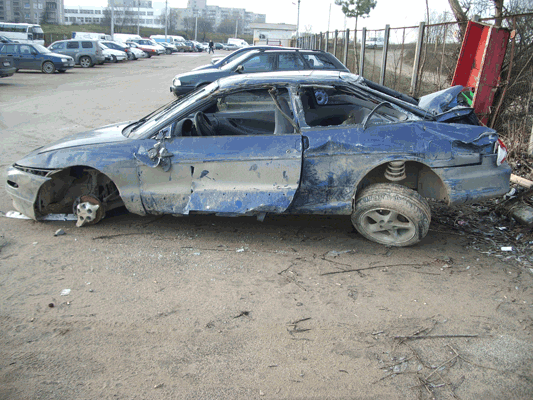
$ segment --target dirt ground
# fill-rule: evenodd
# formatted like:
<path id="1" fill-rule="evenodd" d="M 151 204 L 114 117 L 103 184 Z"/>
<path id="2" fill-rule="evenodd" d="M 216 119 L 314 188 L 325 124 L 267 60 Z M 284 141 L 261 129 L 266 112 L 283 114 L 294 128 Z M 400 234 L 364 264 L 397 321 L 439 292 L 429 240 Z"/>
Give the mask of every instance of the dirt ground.
<path id="1" fill-rule="evenodd" d="M 513 252 L 503 253 L 479 243 L 479 237 L 441 225 L 437 214 L 426 239 L 412 248 L 388 248 L 365 240 L 353 230 L 348 217 L 270 216 L 262 223 L 252 218 L 227 219 L 212 217 L 142 217 L 121 213 L 90 227 L 76 228 L 73 221 L 38 222 L 0 217 L 0 399 L 490 399 L 533 399 L 533 269 Z M 210 56 L 181 54 L 87 69 L 79 68 L 50 76 L 31 71 L 0 80 L 1 179 L 4 187 L 6 167 L 33 149 L 65 135 L 119 121 L 139 118 L 172 98 L 168 88 L 174 74 L 207 63 Z M 0 212 L 13 210 L 7 194 L 0 190 Z M 66 234 L 53 236 L 59 228 Z"/>

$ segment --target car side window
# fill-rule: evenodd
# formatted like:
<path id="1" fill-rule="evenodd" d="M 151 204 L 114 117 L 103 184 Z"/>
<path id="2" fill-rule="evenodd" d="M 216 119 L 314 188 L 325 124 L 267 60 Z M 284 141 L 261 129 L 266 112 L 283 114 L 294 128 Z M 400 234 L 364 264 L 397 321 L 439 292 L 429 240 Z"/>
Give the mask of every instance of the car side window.
<path id="1" fill-rule="evenodd" d="M 243 61 L 244 72 L 246 73 L 251 72 L 255 72 L 272 71 L 274 67 L 274 54 L 268 54 L 262 53 L 264 54 L 259 54 L 252 57 L 244 62 Z"/>
<path id="2" fill-rule="evenodd" d="M 93 44 L 92 42 L 88 42 L 84 41 L 83 43 L 82 41 L 82 48 L 93 48 Z"/>
<path id="3" fill-rule="evenodd" d="M 30 55 L 31 53 L 31 49 L 29 45 L 20 45 L 19 48 L 21 54 L 26 55 Z"/>
<path id="4" fill-rule="evenodd" d="M 65 48 L 65 43 L 63 42 L 53 44 L 50 48 L 52 50 L 60 50 Z"/>
<path id="5" fill-rule="evenodd" d="M 348 91 L 334 88 L 318 87 L 314 88 L 307 88 L 300 96 L 304 110 L 305 120 L 308 126 L 345 126 L 362 125 L 366 122 L 367 126 L 393 123 L 403 121 L 408 118 L 405 113 L 388 105 L 383 105 L 378 108 L 377 107 L 383 100 L 357 95 Z M 376 108 L 376 112 L 372 113 L 370 112 Z"/>
<path id="6" fill-rule="evenodd" d="M 13 44 L 7 44 L 3 46 L 2 51 L 3 54 L 13 54 L 15 51 L 15 45 Z"/>
<path id="7" fill-rule="evenodd" d="M 324 69 L 326 70 L 331 69 L 335 69 L 337 68 L 334 63 L 330 61 L 326 55 L 320 54 L 302 54 L 302 55 L 306 60 L 311 68 L 314 69 Z"/>
<path id="8" fill-rule="evenodd" d="M 75 49 L 79 48 L 79 43 L 76 41 L 72 41 L 74 42 L 67 42 L 67 48 L 70 49 Z"/>
<path id="9" fill-rule="evenodd" d="M 278 68 L 280 70 L 300 70 L 306 68 L 302 60 L 298 54 L 292 53 L 279 53 Z"/>

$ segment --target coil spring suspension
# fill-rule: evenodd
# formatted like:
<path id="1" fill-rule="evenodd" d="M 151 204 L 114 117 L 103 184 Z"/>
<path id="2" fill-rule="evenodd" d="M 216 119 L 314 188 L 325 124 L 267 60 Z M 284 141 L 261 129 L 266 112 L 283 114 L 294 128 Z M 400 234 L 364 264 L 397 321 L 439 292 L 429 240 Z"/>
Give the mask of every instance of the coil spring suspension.
<path id="1" fill-rule="evenodd" d="M 393 181 L 400 181 L 406 178 L 405 166 L 405 162 L 403 161 L 391 161 L 393 162 L 389 162 L 387 168 L 385 172 L 385 176 L 388 180 Z"/>

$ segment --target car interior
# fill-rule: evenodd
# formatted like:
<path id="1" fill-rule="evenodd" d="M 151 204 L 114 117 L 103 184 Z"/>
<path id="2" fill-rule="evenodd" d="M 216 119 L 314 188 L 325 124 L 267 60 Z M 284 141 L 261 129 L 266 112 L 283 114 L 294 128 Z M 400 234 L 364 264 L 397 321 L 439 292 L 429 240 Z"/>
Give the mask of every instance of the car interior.
<path id="1" fill-rule="evenodd" d="M 291 122 L 293 115 L 290 104 L 288 91 L 284 89 L 276 90 L 275 93 L 266 88 L 234 93 L 216 98 L 208 105 L 195 113 L 172 124 L 172 136 L 224 136 L 289 134 L 294 132 L 294 127 Z M 278 109 L 275 102 L 279 105 Z"/>
<path id="2" fill-rule="evenodd" d="M 366 126 L 392 123 L 406 120 L 408 117 L 405 113 L 396 109 L 389 103 L 366 97 L 361 94 L 357 94 L 334 87 L 322 86 L 303 87 L 300 96 L 302 103 L 306 122 L 308 126 L 313 127 L 320 126 L 325 127 L 329 126 L 350 125 L 361 125 L 366 123 Z"/>
<path id="3" fill-rule="evenodd" d="M 206 106 L 185 118 L 171 124 L 171 136 L 225 136 L 248 135 L 269 135 L 290 134 L 295 132 L 293 112 L 288 91 L 284 89 L 274 89 L 263 88 L 233 93 L 218 97 Z M 362 125 L 367 126 L 399 122 L 408 119 L 407 114 L 393 107 L 390 103 L 377 100 L 334 87 L 324 86 L 301 87 L 300 94 L 306 124 L 310 127 L 321 127 L 351 125 Z"/>

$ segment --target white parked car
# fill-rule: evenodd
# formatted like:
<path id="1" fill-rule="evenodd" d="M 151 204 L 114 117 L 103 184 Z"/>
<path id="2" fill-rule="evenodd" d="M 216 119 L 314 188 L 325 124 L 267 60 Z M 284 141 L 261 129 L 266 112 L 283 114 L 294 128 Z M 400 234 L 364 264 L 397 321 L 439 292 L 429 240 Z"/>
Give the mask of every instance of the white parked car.
<path id="1" fill-rule="evenodd" d="M 107 62 L 111 62 L 116 63 L 119 61 L 123 61 L 127 59 L 127 55 L 126 52 L 114 49 L 112 49 L 108 47 L 104 44 L 103 43 L 99 43 L 101 49 L 105 57 Z"/>
<path id="2" fill-rule="evenodd" d="M 149 39 L 133 39 L 127 42 L 128 43 L 136 43 L 138 48 L 139 48 L 144 51 L 149 55 L 149 59 L 152 55 L 160 55 L 165 53 L 165 49 L 161 46 Z"/>
<path id="3" fill-rule="evenodd" d="M 144 58 L 148 58 L 148 54 L 144 51 L 137 47 L 136 43 L 131 42 L 129 43 L 124 43 L 125 45 L 129 47 L 132 53 L 134 54 L 135 58 L 135 59 Z"/>

